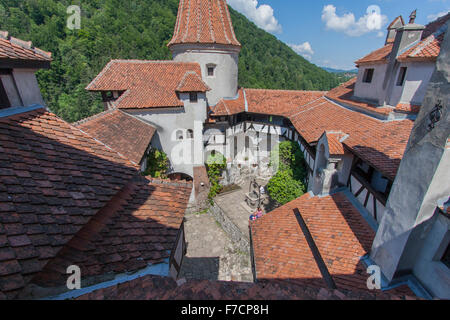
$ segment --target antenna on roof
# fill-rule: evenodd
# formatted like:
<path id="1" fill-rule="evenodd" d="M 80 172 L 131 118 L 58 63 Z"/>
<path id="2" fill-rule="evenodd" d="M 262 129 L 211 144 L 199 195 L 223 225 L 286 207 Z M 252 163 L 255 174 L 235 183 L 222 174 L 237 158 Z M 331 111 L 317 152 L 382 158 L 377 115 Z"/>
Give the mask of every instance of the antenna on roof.
<path id="1" fill-rule="evenodd" d="M 417 16 L 417 9 L 415 10 L 411 13 L 410 18 L 409 24 L 414 24 L 415 22 L 415 20 Z"/>

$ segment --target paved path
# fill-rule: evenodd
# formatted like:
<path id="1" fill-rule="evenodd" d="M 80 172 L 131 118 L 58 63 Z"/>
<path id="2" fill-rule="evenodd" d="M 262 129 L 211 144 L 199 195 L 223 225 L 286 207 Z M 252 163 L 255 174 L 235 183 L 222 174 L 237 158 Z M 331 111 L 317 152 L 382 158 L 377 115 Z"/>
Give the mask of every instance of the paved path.
<path id="1" fill-rule="evenodd" d="M 235 247 L 232 242 L 210 214 L 203 214 L 187 213 L 185 227 L 187 247 L 187 254 L 183 261 L 180 278 L 210 280 L 249 282 L 253 281 L 251 268 L 250 257 L 248 253 L 239 252 Z"/>

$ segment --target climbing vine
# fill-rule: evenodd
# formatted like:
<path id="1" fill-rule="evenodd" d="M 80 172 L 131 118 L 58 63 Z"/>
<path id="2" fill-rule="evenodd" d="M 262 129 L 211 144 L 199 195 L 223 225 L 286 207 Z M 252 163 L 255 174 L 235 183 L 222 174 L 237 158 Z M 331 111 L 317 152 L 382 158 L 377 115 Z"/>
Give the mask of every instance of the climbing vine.
<path id="1" fill-rule="evenodd" d="M 268 191 L 271 198 L 281 205 L 283 205 L 303 195 L 306 191 L 306 183 L 307 173 L 306 164 L 302 153 L 297 143 L 290 141 L 283 141 L 272 152 L 270 165 L 276 170 L 276 174 L 269 182 L 267 186 Z"/>
<path id="2" fill-rule="evenodd" d="M 169 168 L 169 159 L 166 153 L 162 151 L 155 148 L 151 148 L 148 155 L 147 162 L 147 168 L 144 174 L 147 176 L 150 176 L 154 178 L 160 178 L 164 179 L 167 178 L 167 172 Z"/>
<path id="3" fill-rule="evenodd" d="M 208 198 L 212 204 L 213 198 L 219 194 L 224 187 L 220 184 L 220 178 L 224 169 L 226 168 L 226 158 L 222 154 L 218 153 L 212 153 L 208 158 L 206 164 L 208 171 L 207 171 L 210 182 L 210 191 L 208 195 Z"/>

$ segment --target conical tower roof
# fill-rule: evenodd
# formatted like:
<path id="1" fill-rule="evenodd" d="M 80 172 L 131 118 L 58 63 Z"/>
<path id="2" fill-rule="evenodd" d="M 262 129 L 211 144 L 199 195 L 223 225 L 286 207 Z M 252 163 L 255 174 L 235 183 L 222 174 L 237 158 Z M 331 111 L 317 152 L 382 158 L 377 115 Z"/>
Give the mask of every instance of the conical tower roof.
<path id="1" fill-rule="evenodd" d="M 228 7 L 226 0 L 180 0 L 178 14 L 173 37 L 168 47 L 178 44 L 217 44 L 235 46 L 241 46 L 235 35 Z"/>

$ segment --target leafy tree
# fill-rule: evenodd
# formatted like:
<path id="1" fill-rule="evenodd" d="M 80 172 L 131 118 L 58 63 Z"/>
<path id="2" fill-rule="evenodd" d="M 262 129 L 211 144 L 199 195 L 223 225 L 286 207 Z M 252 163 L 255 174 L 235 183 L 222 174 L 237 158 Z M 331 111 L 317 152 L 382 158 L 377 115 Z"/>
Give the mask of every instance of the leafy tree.
<path id="1" fill-rule="evenodd" d="M 280 170 L 276 174 L 269 182 L 267 186 L 268 191 L 271 198 L 281 205 L 283 205 L 292 201 L 303 195 L 305 191 L 305 186 L 299 181 L 294 179 L 292 175 L 289 171 L 285 170 L 286 171 Z"/>
<path id="2" fill-rule="evenodd" d="M 0 29 L 9 31 L 11 35 L 26 40 L 32 40 L 34 45 L 53 54 L 53 61 L 50 70 L 40 70 L 37 75 L 44 99 L 51 110 L 64 119 L 71 122 L 76 121 L 102 111 L 101 95 L 88 92 L 84 89 L 111 59 L 170 59 L 171 55 L 167 45 L 171 38 L 175 24 L 179 0 L 132 0 L 128 1 L 112 0 L 0 0 Z M 230 12 L 237 37 L 243 45 L 239 63 L 239 84 L 244 87 L 257 88 L 312 90 L 329 90 L 339 84 L 339 78 L 310 63 L 272 35 L 260 29 L 242 15 L 230 8 Z M 80 5 L 82 11 L 81 30 L 69 30 L 66 26 L 67 17 L 66 8 L 71 4 Z"/>
<path id="3" fill-rule="evenodd" d="M 167 154 L 162 151 L 155 148 L 151 148 L 148 156 L 147 163 L 147 169 L 145 173 L 146 176 L 150 176 L 154 178 L 167 178 L 166 174 L 169 168 L 169 160 Z"/>
<path id="4" fill-rule="evenodd" d="M 307 173 L 305 160 L 298 144 L 292 141 L 284 141 L 277 145 L 271 154 L 271 160 L 270 164 L 277 172 L 273 178 L 269 182 L 267 187 L 271 198 L 281 205 L 283 205 L 299 197 L 305 193 L 306 189 L 306 181 Z"/>

